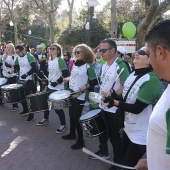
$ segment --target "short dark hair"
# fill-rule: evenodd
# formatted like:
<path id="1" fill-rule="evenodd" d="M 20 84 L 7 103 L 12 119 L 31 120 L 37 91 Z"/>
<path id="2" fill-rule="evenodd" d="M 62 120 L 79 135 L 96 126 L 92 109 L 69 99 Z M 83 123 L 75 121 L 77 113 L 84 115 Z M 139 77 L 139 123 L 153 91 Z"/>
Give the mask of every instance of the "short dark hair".
<path id="1" fill-rule="evenodd" d="M 112 39 L 105 39 L 100 42 L 102 43 L 108 43 L 110 47 L 111 48 L 115 48 L 115 53 L 117 50 L 117 46 L 114 40 Z"/>
<path id="2" fill-rule="evenodd" d="M 20 45 L 15 46 L 16 51 L 18 49 L 20 51 L 24 50 L 24 46 L 19 44 Z"/>
<path id="3" fill-rule="evenodd" d="M 62 52 L 66 54 L 66 57 L 67 55 L 70 60 L 71 56 L 70 52 L 66 51 L 67 52 Z"/>
<path id="4" fill-rule="evenodd" d="M 157 46 L 157 45 L 161 45 L 169 51 L 170 51 L 170 19 L 166 19 L 166 20 L 161 21 L 157 24 L 151 28 L 145 37 L 145 41 L 149 44 L 153 51 L 155 51 Z"/>

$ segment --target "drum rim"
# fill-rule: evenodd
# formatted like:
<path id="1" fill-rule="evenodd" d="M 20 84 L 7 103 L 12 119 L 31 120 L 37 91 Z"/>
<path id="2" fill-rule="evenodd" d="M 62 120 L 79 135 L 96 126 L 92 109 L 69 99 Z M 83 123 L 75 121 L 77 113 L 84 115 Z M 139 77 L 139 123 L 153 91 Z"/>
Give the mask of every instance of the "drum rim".
<path id="1" fill-rule="evenodd" d="M 80 121 L 85 120 L 90 120 L 92 118 L 96 117 L 101 111 L 101 109 L 95 109 L 90 111 L 88 112 L 87 112 L 80 117 L 79 120 L 82 120 Z M 80 119 L 83 118 L 84 115 L 90 112 L 95 111 L 95 110 L 99 110 L 99 112 L 91 117 L 84 119 Z"/>
<path id="2" fill-rule="evenodd" d="M 30 94 L 25 97 L 39 96 L 36 94 L 47 94 L 48 96 L 48 92 L 38 92 L 36 93 Z"/>
<path id="3" fill-rule="evenodd" d="M 55 101 L 53 100 L 57 101 L 64 100 L 69 98 L 71 93 L 69 90 L 60 90 L 58 91 L 53 92 L 49 95 L 49 99 Z M 68 97 L 60 99 L 52 99 L 51 96 L 55 94 L 53 93 L 62 92 L 63 91 L 66 91 L 70 93 L 66 95 L 68 95 Z"/>
<path id="4" fill-rule="evenodd" d="M 23 87 L 23 84 L 16 84 L 15 85 L 19 85 L 18 88 L 15 87 L 17 86 L 15 86 L 11 88 L 5 88 L 3 87 L 13 85 L 15 84 L 8 84 L 6 85 L 1 86 L 1 89 L 14 90 L 12 89 L 19 89 Z"/>

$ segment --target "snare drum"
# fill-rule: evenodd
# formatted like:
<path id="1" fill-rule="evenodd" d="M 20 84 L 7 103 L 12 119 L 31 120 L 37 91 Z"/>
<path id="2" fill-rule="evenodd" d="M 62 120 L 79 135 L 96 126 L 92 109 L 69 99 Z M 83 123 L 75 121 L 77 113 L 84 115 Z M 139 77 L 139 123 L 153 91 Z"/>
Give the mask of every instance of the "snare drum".
<path id="1" fill-rule="evenodd" d="M 90 92 L 89 95 L 89 99 L 95 102 L 96 103 L 101 103 L 102 95 L 98 93 L 94 92 Z"/>
<path id="2" fill-rule="evenodd" d="M 29 112 L 30 113 L 39 112 L 49 110 L 48 105 L 48 99 L 49 93 L 47 92 L 40 92 L 38 93 L 31 94 L 27 96 L 26 95 L 26 100 Z"/>
<path id="3" fill-rule="evenodd" d="M 7 85 L 1 87 L 2 98 L 2 102 L 5 103 L 15 103 L 23 101 L 25 97 L 24 92 L 24 88 L 22 84 L 11 84 Z"/>
<path id="4" fill-rule="evenodd" d="M 5 78 L 0 78 L 0 96 L 2 96 L 1 93 L 1 87 L 5 85 L 6 83 L 7 85 L 7 79 Z"/>
<path id="5" fill-rule="evenodd" d="M 106 128 L 103 118 L 102 119 L 101 109 L 97 109 L 90 111 L 86 113 L 80 117 L 80 122 L 86 133 L 87 137 L 94 137 L 99 135 L 103 133 L 104 131 L 105 133 Z"/>
<path id="6" fill-rule="evenodd" d="M 70 97 L 71 92 L 68 90 L 60 90 L 62 91 L 57 91 L 50 94 L 49 99 L 51 102 L 52 100 L 52 106 L 53 108 L 58 110 L 69 107 L 71 106 L 69 97 Z"/>

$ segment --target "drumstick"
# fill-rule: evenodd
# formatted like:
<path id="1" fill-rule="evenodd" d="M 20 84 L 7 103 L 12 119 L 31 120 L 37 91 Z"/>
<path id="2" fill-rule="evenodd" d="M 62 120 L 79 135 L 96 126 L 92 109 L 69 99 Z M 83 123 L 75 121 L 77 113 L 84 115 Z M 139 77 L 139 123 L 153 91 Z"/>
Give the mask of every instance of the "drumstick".
<path id="1" fill-rule="evenodd" d="M 116 82 L 121 74 L 124 70 L 124 68 L 122 68 L 120 72 L 116 78 L 111 88 L 112 90 L 114 87 Z"/>
<path id="2" fill-rule="evenodd" d="M 37 78 L 41 81 L 43 81 L 35 72 L 34 75 L 36 75 Z"/>
<path id="3" fill-rule="evenodd" d="M 42 73 L 46 80 L 49 80 L 47 81 L 51 82 L 45 75 L 43 71 L 41 70 L 40 72 Z"/>
<path id="4" fill-rule="evenodd" d="M 133 167 L 126 166 L 119 164 L 113 162 L 105 159 L 95 154 L 89 150 L 87 150 L 87 149 L 83 147 L 82 151 L 85 153 L 94 157 L 97 158 L 97 159 L 112 165 L 116 165 L 115 166 L 127 169 L 130 169 L 135 170 L 135 168 Z"/>
<path id="5" fill-rule="evenodd" d="M 95 69 L 94 69 L 96 76 L 98 83 L 100 89 L 100 83 Z"/>

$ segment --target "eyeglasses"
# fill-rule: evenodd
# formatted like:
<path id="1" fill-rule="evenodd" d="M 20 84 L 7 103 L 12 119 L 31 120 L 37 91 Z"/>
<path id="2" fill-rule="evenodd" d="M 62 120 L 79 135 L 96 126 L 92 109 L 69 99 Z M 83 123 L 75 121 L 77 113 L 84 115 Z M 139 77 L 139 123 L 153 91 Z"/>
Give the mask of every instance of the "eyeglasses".
<path id="1" fill-rule="evenodd" d="M 145 55 L 150 56 L 143 50 L 139 50 L 136 52 L 140 55 Z"/>
<path id="2" fill-rule="evenodd" d="M 57 50 L 57 48 L 50 48 L 50 50 Z"/>
<path id="3" fill-rule="evenodd" d="M 77 55 L 81 53 L 81 51 L 75 51 L 75 55 L 76 53 Z"/>
<path id="4" fill-rule="evenodd" d="M 99 49 L 98 52 L 101 53 L 105 53 L 106 51 L 112 49 L 110 48 L 108 49 Z"/>

